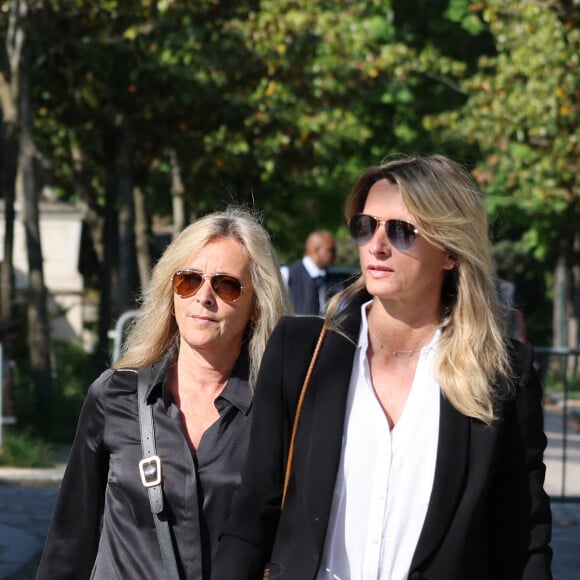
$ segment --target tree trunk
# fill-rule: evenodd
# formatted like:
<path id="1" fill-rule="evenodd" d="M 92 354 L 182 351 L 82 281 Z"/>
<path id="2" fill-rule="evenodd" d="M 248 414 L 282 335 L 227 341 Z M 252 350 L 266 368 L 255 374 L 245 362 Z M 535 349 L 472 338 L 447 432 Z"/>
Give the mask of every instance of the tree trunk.
<path id="1" fill-rule="evenodd" d="M 4 197 L 4 252 L 3 259 L 0 265 L 0 339 L 2 343 L 2 362 L 10 362 L 12 358 L 12 336 L 14 331 L 13 308 L 14 278 L 13 257 L 15 210 L 15 180 L 16 174 L 18 141 L 14 129 L 14 125 L 3 124 L 0 130 L 0 139 L 2 151 L 2 156 L 0 160 L 0 184 Z M 7 364 L 3 370 L 2 399 L 3 414 L 7 416 L 14 416 L 14 400 L 13 387 L 10 373 L 6 371 L 10 368 Z"/>
<path id="2" fill-rule="evenodd" d="M 117 294 L 117 308 L 119 315 L 133 306 L 131 299 L 133 292 L 135 253 L 133 190 L 133 185 L 131 159 L 131 130 L 129 121 L 126 115 L 123 115 L 123 120 L 120 127 L 118 143 L 117 170 L 118 182 L 119 212 L 118 216 L 119 224 L 119 290 Z"/>
<path id="3" fill-rule="evenodd" d="M 149 231 L 145 196 L 141 188 L 136 186 L 134 190 L 135 224 L 135 241 L 136 255 L 139 274 L 140 287 L 143 288 L 148 284 L 151 270 L 151 257 Z"/>
<path id="4" fill-rule="evenodd" d="M 566 346 L 566 283 L 566 265 L 565 250 L 562 248 L 556 263 L 554 275 L 554 291 L 553 314 L 553 346 Z"/>
<path id="5" fill-rule="evenodd" d="M 24 202 L 24 224 L 29 271 L 28 336 L 29 355 L 36 393 L 39 412 L 46 412 L 51 393 L 51 347 L 46 288 L 44 283 L 43 262 L 39 221 L 39 193 L 36 186 L 35 171 L 35 150 L 33 138 L 33 120 L 31 110 L 29 78 L 26 44 L 22 55 L 19 104 L 21 133 L 20 139 L 19 171 L 22 187 L 22 198 Z"/>
<path id="6" fill-rule="evenodd" d="M 118 228 L 116 204 L 116 182 L 112 159 L 109 167 L 105 199 L 105 215 L 103 223 L 103 260 L 99 278 L 99 292 L 100 296 L 98 322 L 98 343 L 96 355 L 97 368 L 103 368 L 110 363 L 110 353 L 108 333 L 112 326 L 112 321 L 119 316 L 119 312 L 114 309 L 112 296 L 118 293 Z"/>
<path id="7" fill-rule="evenodd" d="M 72 145 L 70 149 L 74 172 L 74 184 L 77 206 L 83 214 L 83 220 L 88 226 L 92 246 L 98 261 L 102 263 L 104 254 L 103 245 L 103 221 L 91 196 L 88 176 L 86 174 L 84 166 L 84 156 L 82 151 L 76 146 Z"/>
<path id="8" fill-rule="evenodd" d="M 580 299 L 578 295 L 580 291 L 580 233 L 574 231 L 569 235 L 563 235 L 560 244 L 560 255 L 556 264 L 554 280 L 553 341 L 554 346 L 569 348 L 577 348 L 580 343 L 579 321 L 580 315 Z M 578 369 L 578 356 L 571 356 L 566 359 L 566 363 L 563 367 L 568 377 L 574 376 Z"/>
<path id="9" fill-rule="evenodd" d="M 185 227 L 184 191 L 185 191 L 181 174 L 181 169 L 176 151 L 173 148 L 170 152 L 171 174 L 171 187 L 173 218 L 173 237 L 177 236 Z"/>
<path id="10" fill-rule="evenodd" d="M 4 254 L 0 269 L 0 329 L 2 333 L 3 357 L 6 362 L 12 359 L 12 333 L 14 329 L 13 310 L 14 278 L 13 258 L 15 209 L 15 194 L 19 144 L 19 112 L 18 107 L 20 95 L 20 75 L 22 63 L 22 52 L 25 40 L 25 34 L 22 20 L 26 18 L 28 6 L 26 2 L 17 2 L 10 4 L 5 41 L 6 58 L 0 61 L 6 63 L 7 68 L 0 70 L 0 115 L 2 124 L 0 130 L 0 184 L 4 200 L 4 216 L 5 220 L 4 241 Z M 3 386 L 3 401 L 4 415 L 14 415 L 12 382 L 9 375 Z"/>

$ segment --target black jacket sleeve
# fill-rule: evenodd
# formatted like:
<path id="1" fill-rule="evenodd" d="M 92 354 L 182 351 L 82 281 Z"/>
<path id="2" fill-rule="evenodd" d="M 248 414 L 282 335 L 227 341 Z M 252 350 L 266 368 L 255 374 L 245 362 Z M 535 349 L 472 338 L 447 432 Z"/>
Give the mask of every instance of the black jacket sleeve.
<path id="1" fill-rule="evenodd" d="M 505 406 L 503 416 L 499 419 L 505 426 L 505 442 L 499 459 L 497 473 L 490 496 L 495 500 L 490 502 L 493 529 L 497 531 L 493 537 L 498 566 L 502 571 L 502 578 L 520 578 L 528 580 L 548 579 L 552 577 L 550 569 L 552 556 L 550 545 L 551 533 L 551 514 L 549 498 L 544 490 L 545 468 L 543 456 L 547 441 L 543 426 L 542 385 L 534 368 L 532 348 L 529 344 L 513 341 L 510 349 L 513 355 L 515 398 Z"/>

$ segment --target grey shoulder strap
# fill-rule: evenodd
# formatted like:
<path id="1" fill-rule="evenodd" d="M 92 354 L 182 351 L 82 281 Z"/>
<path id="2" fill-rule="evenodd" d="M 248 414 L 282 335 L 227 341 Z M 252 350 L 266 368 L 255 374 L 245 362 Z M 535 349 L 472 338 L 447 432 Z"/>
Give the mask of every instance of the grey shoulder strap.
<path id="1" fill-rule="evenodd" d="M 152 368 L 138 369 L 138 388 L 137 393 L 139 412 L 139 420 L 143 458 L 139 463 L 139 470 L 143 485 L 147 488 L 150 504 L 163 560 L 168 580 L 179 580 L 179 577 L 172 540 L 167 519 L 163 511 L 163 498 L 161 461 L 156 453 L 154 428 L 152 407 L 146 401 L 147 391 L 151 380 Z"/>

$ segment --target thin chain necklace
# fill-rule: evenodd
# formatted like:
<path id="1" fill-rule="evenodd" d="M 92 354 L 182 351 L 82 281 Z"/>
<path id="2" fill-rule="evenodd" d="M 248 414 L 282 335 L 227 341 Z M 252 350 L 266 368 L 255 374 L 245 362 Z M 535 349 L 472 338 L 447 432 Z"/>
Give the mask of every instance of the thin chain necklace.
<path id="1" fill-rule="evenodd" d="M 370 333 L 371 336 L 378 345 L 381 351 L 386 351 L 392 356 L 397 358 L 399 357 L 404 358 L 402 357 L 410 358 L 416 353 L 420 351 L 423 347 L 422 346 L 411 350 L 388 350 L 382 343 L 374 333 Z"/>
<path id="2" fill-rule="evenodd" d="M 392 356 L 396 358 L 402 358 L 410 359 L 413 355 L 421 350 L 428 344 L 432 341 L 433 334 L 427 343 L 410 350 L 391 350 L 386 347 L 385 346 L 377 335 L 373 332 L 371 332 L 370 321 L 367 317 L 368 325 L 368 329 L 369 335 L 373 338 L 375 343 L 377 343 L 381 351 L 386 351 Z M 436 326 L 433 330 L 435 332 L 436 330 Z M 367 313 L 370 314 L 370 311 Z"/>
<path id="3" fill-rule="evenodd" d="M 369 328 L 369 333 L 370 335 L 378 345 L 381 351 L 386 351 L 392 356 L 396 358 L 405 358 L 409 359 L 416 353 L 423 349 L 426 344 L 417 347 L 411 350 L 388 350 L 385 346 L 374 333 L 371 333 Z"/>
<path id="4" fill-rule="evenodd" d="M 395 357 L 399 357 L 399 355 L 404 355 L 408 358 L 411 358 L 414 354 L 420 350 L 418 347 L 417 349 L 409 350 L 400 350 L 391 351 L 390 354 Z M 381 350 L 383 350 L 383 345 L 380 345 Z"/>

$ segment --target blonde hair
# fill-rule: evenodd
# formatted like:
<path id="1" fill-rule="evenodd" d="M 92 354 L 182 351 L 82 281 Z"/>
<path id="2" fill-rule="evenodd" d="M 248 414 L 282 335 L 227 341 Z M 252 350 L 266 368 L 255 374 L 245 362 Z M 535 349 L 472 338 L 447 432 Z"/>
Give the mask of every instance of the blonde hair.
<path id="1" fill-rule="evenodd" d="M 263 353 L 269 336 L 280 317 L 290 312 L 289 298 L 280 271 L 279 264 L 268 234 L 257 217 L 247 209 L 231 206 L 224 211 L 209 214 L 197 220 L 182 231 L 167 248 L 153 269 L 150 283 L 142 292 L 140 309 L 134 323 L 130 329 L 119 360 L 114 364 L 115 368 L 148 366 L 161 358 L 176 342 L 179 332 L 173 312 L 173 293 L 171 281 L 172 274 L 198 253 L 209 242 L 218 237 L 231 237 L 238 241 L 251 259 L 250 269 L 254 294 L 254 312 L 246 332 L 250 364 L 250 386 L 254 386 Z"/>
<path id="2" fill-rule="evenodd" d="M 347 221 L 356 213 L 362 213 L 370 187 L 377 181 L 385 179 L 398 186 L 403 200 L 422 236 L 431 243 L 452 255 L 456 262 L 456 268 L 447 272 L 442 289 L 440 323 L 442 331 L 436 362 L 436 376 L 444 394 L 453 406 L 462 413 L 490 424 L 494 418 L 494 403 L 499 394 L 496 386 L 509 376 L 509 360 L 503 334 L 501 311 L 493 282 L 493 274 L 487 215 L 480 190 L 471 175 L 459 164 L 441 155 L 406 157 L 368 168 L 355 183 L 347 199 L 345 213 Z M 330 324 L 339 324 L 340 304 L 365 291 L 365 283 L 362 277 L 332 301 L 326 314 Z"/>

